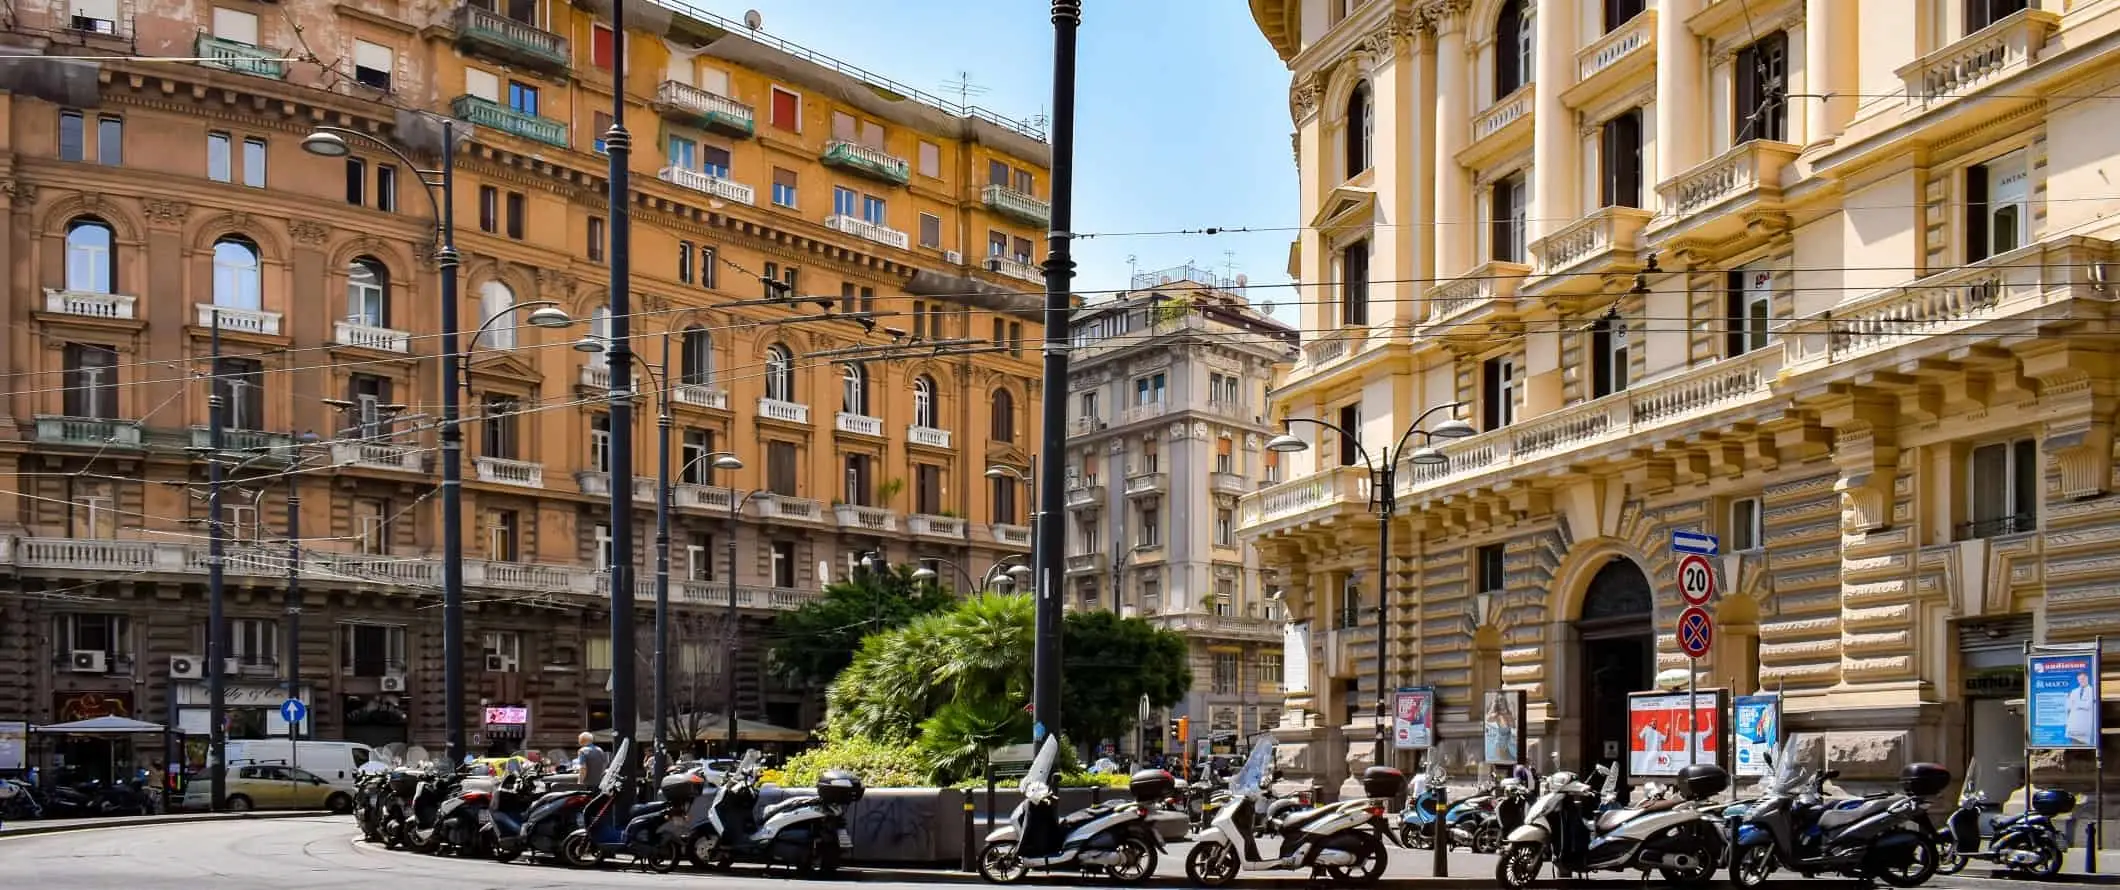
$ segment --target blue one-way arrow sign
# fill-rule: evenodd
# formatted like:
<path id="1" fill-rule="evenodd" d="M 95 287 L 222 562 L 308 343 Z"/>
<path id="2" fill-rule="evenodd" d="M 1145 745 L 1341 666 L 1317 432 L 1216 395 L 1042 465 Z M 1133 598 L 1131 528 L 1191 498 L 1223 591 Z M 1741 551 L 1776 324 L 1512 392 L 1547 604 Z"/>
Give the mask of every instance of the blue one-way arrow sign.
<path id="1" fill-rule="evenodd" d="M 1719 551 L 1719 541 L 1715 536 L 1703 533 L 1688 531 L 1674 531 L 1672 535 L 1672 547 L 1675 552 L 1699 554 L 1705 556 L 1716 556 Z"/>

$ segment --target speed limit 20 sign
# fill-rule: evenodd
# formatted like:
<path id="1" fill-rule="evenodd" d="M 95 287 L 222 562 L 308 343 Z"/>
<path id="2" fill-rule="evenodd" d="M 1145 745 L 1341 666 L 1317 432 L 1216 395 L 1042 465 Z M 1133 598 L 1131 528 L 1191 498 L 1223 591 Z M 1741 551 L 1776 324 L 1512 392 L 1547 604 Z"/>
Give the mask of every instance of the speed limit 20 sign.
<path id="1" fill-rule="evenodd" d="M 1703 606 L 1715 596 L 1715 576 L 1707 557 L 1697 554 L 1686 554 L 1679 560 L 1677 570 L 1677 582 L 1684 601 L 1690 606 Z"/>

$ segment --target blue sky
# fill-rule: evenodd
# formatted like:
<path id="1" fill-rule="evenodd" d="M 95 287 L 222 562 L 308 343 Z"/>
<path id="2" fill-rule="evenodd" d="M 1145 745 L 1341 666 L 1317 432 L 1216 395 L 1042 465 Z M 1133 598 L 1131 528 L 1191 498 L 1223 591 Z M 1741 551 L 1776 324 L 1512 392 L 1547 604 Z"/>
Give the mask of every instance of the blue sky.
<path id="1" fill-rule="evenodd" d="M 1286 227 L 1299 223 L 1296 172 L 1290 152 L 1286 70 L 1256 29 L 1244 3 L 1233 0 L 1088 0 L 1080 35 L 1074 231 L 1113 234 L 1076 240 L 1077 288 L 1084 291 L 1127 287 L 1130 256 L 1142 272 L 1193 262 L 1221 272 L 1229 261 L 1253 283 L 1253 301 L 1290 301 L 1289 281 L 1285 260 L 1293 231 L 1197 235 L 1125 236 L 1118 233 L 1225 227 Z M 748 8 L 760 11 L 765 32 L 930 93 L 957 95 L 945 86 L 964 75 L 986 91 L 967 100 L 1008 117 L 1026 120 L 1049 110 L 1052 33 L 1047 3 L 1034 0 L 690 0 L 693 4 L 738 21 Z M 1293 320 L 1286 306 L 1274 314 Z"/>

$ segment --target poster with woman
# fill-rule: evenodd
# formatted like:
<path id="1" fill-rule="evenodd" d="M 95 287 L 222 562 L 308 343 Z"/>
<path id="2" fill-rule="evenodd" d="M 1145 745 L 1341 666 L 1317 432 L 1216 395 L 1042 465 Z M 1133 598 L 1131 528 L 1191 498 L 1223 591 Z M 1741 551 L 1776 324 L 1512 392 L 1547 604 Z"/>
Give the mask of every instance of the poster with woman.
<path id="1" fill-rule="evenodd" d="M 1486 693 L 1483 710 L 1483 762 L 1488 765 L 1513 765 L 1523 760 L 1523 725 L 1525 721 L 1525 698 L 1522 690 L 1497 690 Z"/>
<path id="2" fill-rule="evenodd" d="M 1733 708 L 1734 743 L 1733 748 L 1735 763 L 1733 774 L 1739 776 L 1765 776 L 1772 773 L 1768 757 L 1780 744 L 1780 696 L 1775 693 L 1735 697 Z"/>

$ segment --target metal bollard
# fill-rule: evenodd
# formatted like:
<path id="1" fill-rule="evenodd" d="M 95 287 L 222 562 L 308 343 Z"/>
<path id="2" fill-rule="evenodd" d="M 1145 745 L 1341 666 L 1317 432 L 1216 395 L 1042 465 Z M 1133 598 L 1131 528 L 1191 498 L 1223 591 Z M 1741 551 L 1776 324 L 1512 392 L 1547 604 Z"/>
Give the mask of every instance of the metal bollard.
<path id="1" fill-rule="evenodd" d="M 975 826 L 975 807 L 972 791 L 966 789 L 963 793 L 962 815 L 963 825 L 963 834 L 961 870 L 968 873 L 976 871 L 979 842 L 979 838 Z"/>
<path id="2" fill-rule="evenodd" d="M 1448 789 L 1439 781 L 1435 786 L 1436 798 L 1435 820 L 1432 824 L 1434 828 L 1434 839 L 1432 873 L 1434 877 L 1449 877 L 1447 857 L 1449 842 L 1448 828 L 1444 817 L 1449 807 Z"/>

